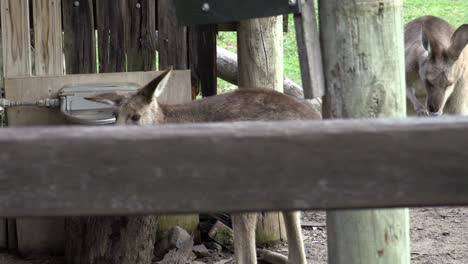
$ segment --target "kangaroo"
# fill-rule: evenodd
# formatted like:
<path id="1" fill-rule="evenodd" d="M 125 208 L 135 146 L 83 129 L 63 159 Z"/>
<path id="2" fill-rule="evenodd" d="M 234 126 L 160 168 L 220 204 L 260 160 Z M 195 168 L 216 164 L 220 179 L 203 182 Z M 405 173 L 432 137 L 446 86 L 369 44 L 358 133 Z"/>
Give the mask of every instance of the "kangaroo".
<path id="1" fill-rule="evenodd" d="M 276 120 L 321 119 L 321 114 L 309 103 L 275 91 L 257 88 L 239 89 L 230 93 L 209 97 L 183 104 L 170 105 L 158 103 L 157 99 L 169 78 L 171 69 L 165 71 L 148 84 L 140 89 L 134 95 L 113 93 L 106 93 L 87 98 L 92 101 L 110 104 L 115 106 L 116 125 L 154 125 L 168 123 L 245 121 L 254 120 Z M 235 255 L 238 264 L 248 264 L 257 263 L 255 239 L 255 231 L 257 219 L 257 213 L 232 214 Z M 306 264 L 305 256 L 300 223 L 300 212 L 283 212 L 289 246 L 288 263 L 301 264 Z"/>
<path id="2" fill-rule="evenodd" d="M 437 17 L 431 16 L 424 16 L 416 19 L 405 25 L 405 59 L 407 92 L 407 96 L 414 108 L 418 116 L 439 115 L 443 114 L 444 112 L 452 114 L 467 114 L 468 71 L 468 49 L 464 49 L 468 42 L 468 24 L 465 24 L 456 29 L 445 21 Z M 419 102 L 415 94 L 415 89 L 420 90 L 425 90 L 427 95 L 426 106 Z"/>

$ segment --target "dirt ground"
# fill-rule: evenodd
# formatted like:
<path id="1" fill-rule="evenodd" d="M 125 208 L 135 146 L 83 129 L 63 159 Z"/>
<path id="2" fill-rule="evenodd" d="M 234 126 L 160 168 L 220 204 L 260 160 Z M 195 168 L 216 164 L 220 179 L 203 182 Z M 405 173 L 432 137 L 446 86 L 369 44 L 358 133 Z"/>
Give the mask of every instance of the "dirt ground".
<path id="1" fill-rule="evenodd" d="M 456 207 L 453 208 L 424 208 L 414 209 L 410 210 L 411 226 L 410 236 L 411 240 L 411 264 L 468 264 L 468 208 L 462 208 Z M 304 227 L 303 229 L 305 240 L 306 253 L 310 263 L 323 264 L 327 263 L 326 227 Z M 303 223 L 309 222 L 321 224 L 325 223 L 325 212 L 307 212 L 303 214 Z"/>
<path id="2" fill-rule="evenodd" d="M 468 263 L 468 207 L 464 208 L 457 207 L 445 208 L 420 208 L 411 210 L 411 264 L 464 264 Z M 327 258 L 326 230 L 325 221 L 325 213 L 321 211 L 316 211 L 312 212 L 304 212 L 302 221 L 306 252 L 309 263 L 320 264 L 327 264 Z M 32 260 L 20 260 L 16 257 L 0 254 L 0 264 L 63 264 L 60 259 L 51 260 L 47 258 Z M 213 253 L 210 258 L 198 259 L 201 263 L 208 263 L 229 264 L 235 262 L 229 261 L 233 256 L 228 252 L 217 253 Z M 287 247 L 285 243 L 280 243 L 268 249 L 287 255 Z"/>
<path id="3" fill-rule="evenodd" d="M 410 234 L 411 242 L 411 264 L 468 264 L 468 207 L 464 208 L 456 207 L 441 207 L 439 208 L 419 208 L 410 210 L 411 226 Z M 321 211 L 316 211 L 312 212 L 304 212 L 302 216 L 303 232 L 306 252 L 308 263 L 321 264 L 327 264 L 327 250 L 326 221 L 325 212 Z M 287 255 L 287 245 L 284 243 L 280 243 L 267 249 Z M 222 258 L 232 257 L 228 255 L 218 255 L 214 261 L 205 261 L 205 263 L 216 263 Z M 234 262 L 226 262 L 230 264 Z"/>

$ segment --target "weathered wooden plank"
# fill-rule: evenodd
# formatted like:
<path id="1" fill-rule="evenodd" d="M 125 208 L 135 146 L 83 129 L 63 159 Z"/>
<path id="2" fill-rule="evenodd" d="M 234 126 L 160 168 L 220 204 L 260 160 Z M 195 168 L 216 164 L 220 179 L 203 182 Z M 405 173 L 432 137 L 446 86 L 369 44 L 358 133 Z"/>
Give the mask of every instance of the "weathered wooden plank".
<path id="1" fill-rule="evenodd" d="M 8 65 L 4 69 L 4 76 L 26 76 L 31 75 L 30 37 L 29 12 L 28 0 L 1 0 L 1 7 L 2 36 L 3 40 L 3 55 L 4 65 Z"/>
<path id="2" fill-rule="evenodd" d="M 305 2 L 301 13 L 293 15 L 295 24 L 299 58 L 304 95 L 305 98 L 309 99 L 321 97 L 325 94 L 325 81 L 322 62 L 322 57 L 319 34 L 317 27 L 317 22 L 315 13 L 314 0 L 298 0 Z"/>
<path id="3" fill-rule="evenodd" d="M 200 88 L 203 97 L 211 96 L 217 94 L 217 48 L 216 44 L 217 32 L 217 26 L 212 24 L 213 25 L 200 25 L 189 27 L 189 41 L 190 45 L 189 48 L 190 68 L 192 71 L 192 85 Z"/>
<path id="4" fill-rule="evenodd" d="M 127 17 L 126 21 L 127 27 L 126 37 L 127 67 L 127 71 L 155 70 L 156 66 L 156 8 L 156 3 L 161 1 L 143 0 L 126 0 L 128 6 L 126 13 Z"/>
<path id="5" fill-rule="evenodd" d="M 99 72 L 103 73 L 110 72 L 122 72 L 126 71 L 125 44 L 125 36 L 126 30 L 121 30 L 126 27 L 124 20 L 127 10 L 126 1 L 118 0 L 120 1 L 110 0 L 100 0 L 96 2 L 96 22 L 98 33 L 98 48 Z"/>
<path id="6" fill-rule="evenodd" d="M 34 51 L 35 71 L 38 76 L 54 75 L 59 75 L 63 74 L 62 34 L 61 1 L 57 0 L 38 0 L 32 2 L 33 10 L 34 39 L 35 47 Z M 64 220 L 61 218 L 18 218 L 17 223 L 18 251 L 23 256 L 42 254 L 51 254 L 58 255 L 63 254 L 64 246 Z M 13 115 L 10 119 L 12 125 L 16 124 Z M 43 120 L 35 120 L 43 125 L 48 124 Z M 30 85 L 29 90 L 37 89 L 35 85 Z M 23 92 L 28 93 L 28 91 Z"/>
<path id="7" fill-rule="evenodd" d="M 176 14 L 173 0 L 158 0 L 158 28 L 159 66 L 161 70 L 169 66 L 173 66 L 176 69 L 187 69 L 188 65 L 187 54 L 188 49 L 187 44 L 187 29 L 185 26 L 181 26 Z"/>
<path id="8" fill-rule="evenodd" d="M 4 250 L 7 249 L 8 245 L 7 240 L 7 220 L 2 218 L 0 218 L 0 250 Z M 4 64 L 3 59 L 3 47 L 2 34 L 0 34 L 0 72 L 3 72 L 3 68 Z M 3 74 L 0 74 L 0 98 L 4 98 L 4 78 Z M 1 115 L 3 114 L 2 111 L 4 109 L 0 109 L 0 122 L 3 122 L 3 119 Z M 1 128 L 3 126 L 1 125 L 0 125 Z"/>
<path id="9" fill-rule="evenodd" d="M 154 71 L 152 72 L 134 72 L 95 74 L 78 74 L 62 76 L 33 77 L 21 78 L 6 78 L 5 81 L 8 99 L 22 101 L 34 101 L 49 98 L 57 98 L 60 90 L 64 85 L 71 84 L 77 84 L 92 83 L 96 84 L 109 83 L 135 83 L 141 86 L 145 85 L 160 73 Z M 35 126 L 47 124 L 50 125 L 58 125 L 66 123 L 59 109 L 53 109 L 33 107 L 13 107 L 10 112 L 9 119 L 12 126 Z M 174 74 L 169 81 L 172 89 L 165 91 L 161 100 L 179 103 L 185 102 L 190 99 L 190 71 L 174 71 Z M 188 96 L 182 97 L 179 91 L 187 91 Z M 29 89 L 32 87 L 36 89 Z"/>
<path id="10" fill-rule="evenodd" d="M 200 124 L 168 125 L 153 127 L 128 127 L 20 128 L 0 130 L 0 143 L 2 150 L 0 157 L 2 187 L 0 193 L 0 216 L 41 215 L 157 213 L 177 213 L 257 210 L 347 208 L 413 206 L 468 205 L 468 180 L 467 176 L 468 142 L 464 139 L 468 126 L 468 119 L 461 117 L 425 118 L 361 120 L 219 124 Z M 251 146 L 261 146 L 261 151 Z"/>
<path id="11" fill-rule="evenodd" d="M 85 73 L 96 73 L 96 61 L 95 38 L 93 8 L 93 0 L 82 0 L 78 1 L 72 0 L 62 0 L 63 18 L 63 29 L 64 33 L 63 44 L 66 62 L 66 70 L 68 74 Z"/>
<path id="12" fill-rule="evenodd" d="M 188 56 L 187 29 L 185 26 L 181 26 L 178 18 L 175 13 L 174 0 L 159 0 L 157 8 L 158 16 L 158 39 L 159 69 L 164 69 L 171 66 L 175 69 L 183 70 L 188 68 Z M 198 225 L 199 221 L 198 215 L 185 215 L 181 216 L 165 215 L 161 215 L 159 218 L 158 232 L 157 239 L 161 237 L 163 233 L 169 230 L 176 225 L 183 224 L 182 227 L 190 232 L 195 234 L 195 240 L 199 239 Z"/>
<path id="13" fill-rule="evenodd" d="M 1 21 L 2 27 L 4 75 L 5 77 L 14 76 L 27 76 L 31 75 L 31 63 L 30 40 L 29 7 L 27 0 L 1 0 Z M 15 251 L 17 248 L 16 219 L 7 219 L 8 246 L 8 250 Z M 7 108 L 7 114 L 13 112 Z M 8 93 L 6 91 L 4 96 L 8 97 Z"/>
<path id="14" fill-rule="evenodd" d="M 55 75 L 64 73 L 63 72 L 62 35 L 62 27 L 61 4 L 61 0 L 37 0 L 33 2 L 34 22 L 35 64 L 35 71 L 36 75 Z"/>

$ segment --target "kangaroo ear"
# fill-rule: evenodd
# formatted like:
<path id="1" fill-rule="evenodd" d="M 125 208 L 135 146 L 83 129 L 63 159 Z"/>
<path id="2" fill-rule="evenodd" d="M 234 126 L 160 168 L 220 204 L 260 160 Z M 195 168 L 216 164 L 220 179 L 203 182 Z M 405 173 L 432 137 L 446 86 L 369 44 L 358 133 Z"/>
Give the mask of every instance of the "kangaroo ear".
<path id="1" fill-rule="evenodd" d="M 141 96 L 145 99 L 147 103 L 151 103 L 153 99 L 153 97 L 159 97 L 159 96 L 165 88 L 167 85 L 168 81 L 170 78 L 170 74 L 172 70 L 172 66 L 171 66 L 150 82 L 145 86 L 140 89 L 137 94 L 137 95 Z"/>
<path id="2" fill-rule="evenodd" d="M 437 40 L 430 31 L 432 27 L 430 22 L 428 21 L 430 23 L 424 23 L 422 27 L 422 30 L 421 35 L 423 47 L 427 50 L 430 57 L 433 57 L 437 55 L 442 53 L 443 49 L 439 42 Z"/>
<path id="3" fill-rule="evenodd" d="M 458 28 L 452 36 L 451 39 L 451 44 L 448 50 L 448 53 L 450 57 L 456 60 L 460 55 L 463 50 L 468 43 L 468 24 L 464 24 Z"/>
<path id="4" fill-rule="evenodd" d="M 127 95 L 120 93 L 102 93 L 104 94 L 99 94 L 94 96 L 88 97 L 83 98 L 90 101 L 92 101 L 107 104 L 114 106 L 117 106 L 121 104 L 123 100 L 127 97 Z"/>

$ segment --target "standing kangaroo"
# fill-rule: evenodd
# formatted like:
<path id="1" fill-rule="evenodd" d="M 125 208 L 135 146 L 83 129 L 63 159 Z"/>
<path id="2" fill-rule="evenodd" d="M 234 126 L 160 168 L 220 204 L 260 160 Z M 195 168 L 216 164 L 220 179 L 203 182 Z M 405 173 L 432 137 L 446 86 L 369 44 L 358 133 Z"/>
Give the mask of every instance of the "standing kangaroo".
<path id="1" fill-rule="evenodd" d="M 436 115 L 440 115 L 444 113 L 455 114 L 467 114 L 468 93 L 468 48 L 464 49 L 468 42 L 468 24 L 465 24 L 456 29 L 444 20 L 433 16 L 424 16 L 416 19 L 405 25 L 405 57 L 407 92 L 407 96 L 418 116 Z M 415 89 L 421 90 L 424 89 L 427 95 L 426 107 L 416 99 Z"/>
<path id="2" fill-rule="evenodd" d="M 87 99 L 98 102 L 115 105 L 116 125 L 153 125 L 167 123 L 205 122 L 217 122 L 262 120 L 266 121 L 272 120 L 321 119 L 321 114 L 310 103 L 274 91 L 263 89 L 239 89 L 230 93 L 210 97 L 184 104 L 170 105 L 158 103 L 157 99 L 165 87 L 171 71 L 169 68 L 133 95 L 112 93 L 101 94 Z M 255 231 L 257 219 L 257 213 L 245 213 L 243 214 L 234 214 L 232 218 L 234 233 L 234 240 L 235 256 L 238 264 L 257 264 L 255 240 Z M 306 264 L 305 256 L 300 223 L 300 212 L 283 212 L 289 246 L 289 252 L 288 263 L 295 264 Z"/>

